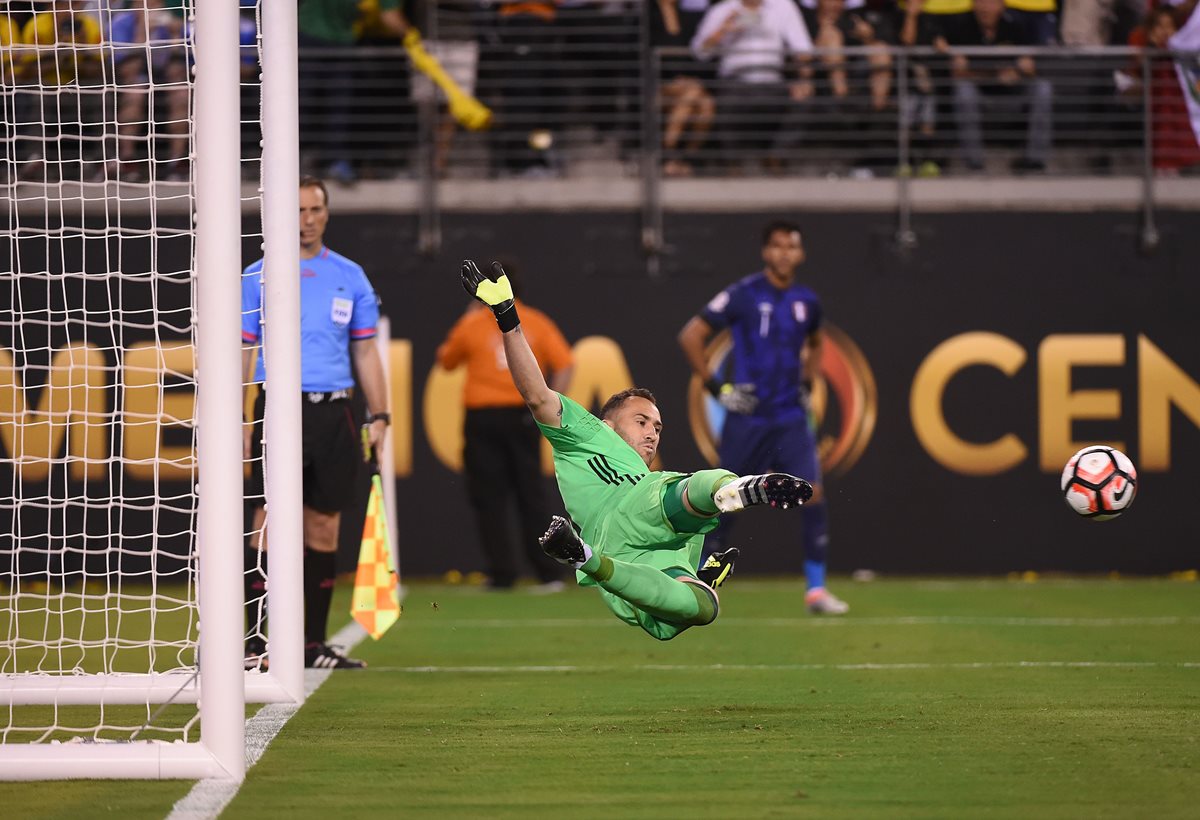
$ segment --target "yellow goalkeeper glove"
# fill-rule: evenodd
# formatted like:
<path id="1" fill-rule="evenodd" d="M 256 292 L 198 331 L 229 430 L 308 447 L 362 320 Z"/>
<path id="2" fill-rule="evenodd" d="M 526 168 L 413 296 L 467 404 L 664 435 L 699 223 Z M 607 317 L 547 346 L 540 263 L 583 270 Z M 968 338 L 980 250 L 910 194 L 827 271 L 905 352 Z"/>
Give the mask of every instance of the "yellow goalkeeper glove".
<path id="1" fill-rule="evenodd" d="M 500 262 L 492 262 L 492 277 L 484 275 L 473 260 L 463 260 L 461 268 L 461 280 L 464 287 L 471 296 L 489 307 L 493 312 L 502 332 L 507 332 L 517 327 L 520 323 L 514 301 L 514 296 L 511 285 Z"/>

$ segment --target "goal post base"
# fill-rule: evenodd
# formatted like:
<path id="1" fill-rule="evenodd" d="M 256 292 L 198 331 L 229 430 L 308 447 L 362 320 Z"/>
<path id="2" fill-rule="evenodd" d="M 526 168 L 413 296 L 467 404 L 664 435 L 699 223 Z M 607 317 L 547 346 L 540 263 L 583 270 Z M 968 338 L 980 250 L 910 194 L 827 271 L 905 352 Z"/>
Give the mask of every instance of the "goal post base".
<path id="1" fill-rule="evenodd" d="M 78 676 L 61 676 L 47 675 L 11 678 L 0 682 L 0 706 L 46 705 L 137 705 L 170 703 L 193 704 L 198 702 L 200 691 L 195 674 L 180 672 L 157 674 L 133 674 Z M 249 672 L 244 675 L 245 703 L 302 703 L 304 698 L 303 687 L 298 693 L 270 673 Z"/>
<path id="2" fill-rule="evenodd" d="M 86 742 L 0 745 L 0 781 L 92 779 L 171 779 L 192 780 L 215 778 L 241 781 L 245 772 L 231 773 L 203 743 L 148 741 L 114 742 Z"/>

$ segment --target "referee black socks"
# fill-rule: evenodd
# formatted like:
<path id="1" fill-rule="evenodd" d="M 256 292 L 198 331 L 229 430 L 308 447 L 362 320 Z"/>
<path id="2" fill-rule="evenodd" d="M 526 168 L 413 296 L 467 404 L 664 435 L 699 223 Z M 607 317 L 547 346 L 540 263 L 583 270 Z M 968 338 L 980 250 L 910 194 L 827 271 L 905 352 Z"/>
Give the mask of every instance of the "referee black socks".
<path id="1" fill-rule="evenodd" d="M 331 606 L 336 573 L 336 552 L 317 552 L 306 545 L 304 551 L 304 590 L 305 644 L 324 643 L 326 638 L 327 622 Z"/>

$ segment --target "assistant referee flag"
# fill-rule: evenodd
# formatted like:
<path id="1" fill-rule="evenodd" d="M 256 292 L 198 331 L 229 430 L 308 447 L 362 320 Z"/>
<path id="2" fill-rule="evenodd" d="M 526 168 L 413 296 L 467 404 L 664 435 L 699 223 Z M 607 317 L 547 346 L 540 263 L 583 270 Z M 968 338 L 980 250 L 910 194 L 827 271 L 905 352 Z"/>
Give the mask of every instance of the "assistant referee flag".
<path id="1" fill-rule="evenodd" d="M 351 615 L 377 641 L 399 617 L 402 611 L 399 600 L 396 570 L 393 565 L 380 476 L 376 473 L 373 477 L 364 527 L 352 599 Z"/>

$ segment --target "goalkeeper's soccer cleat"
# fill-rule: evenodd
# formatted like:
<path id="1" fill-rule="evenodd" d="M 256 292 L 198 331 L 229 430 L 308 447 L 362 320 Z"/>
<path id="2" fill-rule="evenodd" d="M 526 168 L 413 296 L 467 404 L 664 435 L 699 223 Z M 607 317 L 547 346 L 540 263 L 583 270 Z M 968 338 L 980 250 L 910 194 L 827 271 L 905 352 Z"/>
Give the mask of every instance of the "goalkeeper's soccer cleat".
<path id="1" fill-rule="evenodd" d="M 578 535 L 568 520 L 560 516 L 555 515 L 544 535 L 538 539 L 544 554 L 558 562 L 579 569 L 592 557 L 593 551 Z"/>
<path id="2" fill-rule="evenodd" d="M 812 497 L 813 489 L 810 483 L 802 479 L 784 473 L 771 473 L 760 475 L 744 476 L 726 484 L 714 493 L 713 500 L 719 511 L 726 513 L 735 512 L 754 505 L 764 505 L 784 509 L 802 504 Z"/>
<path id="3" fill-rule="evenodd" d="M 714 589 L 718 588 L 733 572 L 735 560 L 739 557 L 739 548 L 732 547 L 727 550 L 710 555 L 697 572 L 697 577 Z"/>
<path id="4" fill-rule="evenodd" d="M 808 591 L 805 597 L 806 607 L 811 614 L 820 615 L 843 615 L 849 611 L 849 605 L 822 587 L 818 587 Z"/>
<path id="5" fill-rule="evenodd" d="M 305 645 L 305 664 L 306 668 L 331 669 L 361 669 L 367 666 L 365 661 L 347 657 L 335 648 L 325 643 L 310 643 Z"/>

